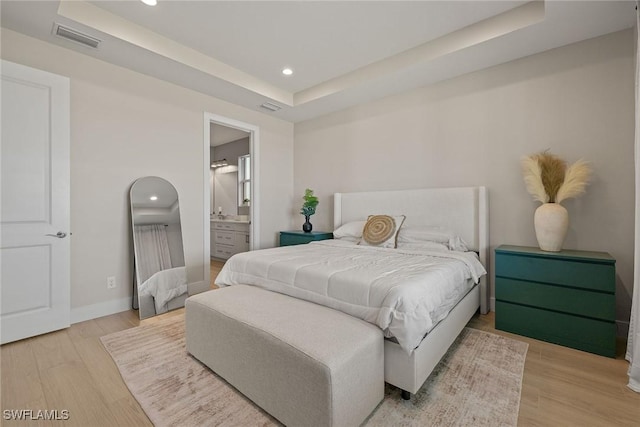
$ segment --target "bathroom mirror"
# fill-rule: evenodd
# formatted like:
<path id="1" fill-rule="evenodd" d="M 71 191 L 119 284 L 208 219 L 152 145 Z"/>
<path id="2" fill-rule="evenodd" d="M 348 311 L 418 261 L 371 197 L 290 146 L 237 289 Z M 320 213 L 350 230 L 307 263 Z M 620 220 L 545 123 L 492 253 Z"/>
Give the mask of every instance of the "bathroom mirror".
<path id="1" fill-rule="evenodd" d="M 143 177 L 134 182 L 130 191 L 130 200 L 135 263 L 133 306 L 138 307 L 140 319 L 151 317 L 183 306 L 187 295 L 187 284 L 180 216 L 178 193 L 172 184 L 160 177 Z"/>

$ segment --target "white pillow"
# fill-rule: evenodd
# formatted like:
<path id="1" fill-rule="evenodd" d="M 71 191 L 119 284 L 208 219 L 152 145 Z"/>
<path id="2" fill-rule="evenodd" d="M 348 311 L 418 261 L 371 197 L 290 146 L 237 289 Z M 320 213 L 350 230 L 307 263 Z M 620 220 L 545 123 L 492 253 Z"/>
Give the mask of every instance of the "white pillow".
<path id="1" fill-rule="evenodd" d="M 337 228 L 333 233 L 334 239 L 339 239 L 347 241 L 355 242 L 359 242 L 362 237 L 362 232 L 366 221 L 353 221 L 344 224 Z"/>
<path id="2" fill-rule="evenodd" d="M 451 231 L 438 226 L 425 226 L 423 227 L 403 227 L 398 234 L 398 245 L 405 244 L 413 244 L 425 242 L 433 242 L 445 244 L 449 247 L 450 250 L 463 251 L 467 251 L 468 248 L 464 240 Z"/>
<path id="3" fill-rule="evenodd" d="M 397 235 L 406 217 L 403 215 L 398 216 L 380 215 L 370 215 L 363 229 L 363 236 L 358 245 L 391 248 L 396 248 L 397 244 Z M 381 241 L 375 241 L 374 238 L 383 237 L 383 235 L 385 240 Z M 369 234 L 368 237 L 366 227 L 372 227 L 368 230 Z"/>
<path id="4" fill-rule="evenodd" d="M 469 251 L 468 245 L 466 243 L 461 237 L 457 236 L 453 236 L 450 240 L 449 242 L 449 246 L 450 250 L 454 251 L 458 251 L 465 252 Z"/>
<path id="5" fill-rule="evenodd" d="M 440 251 L 449 252 L 450 250 L 448 244 L 441 243 L 430 241 L 425 241 L 418 243 L 405 243 L 397 242 L 397 248 L 399 249 L 415 251 L 422 251 L 426 250 L 431 251 Z"/>

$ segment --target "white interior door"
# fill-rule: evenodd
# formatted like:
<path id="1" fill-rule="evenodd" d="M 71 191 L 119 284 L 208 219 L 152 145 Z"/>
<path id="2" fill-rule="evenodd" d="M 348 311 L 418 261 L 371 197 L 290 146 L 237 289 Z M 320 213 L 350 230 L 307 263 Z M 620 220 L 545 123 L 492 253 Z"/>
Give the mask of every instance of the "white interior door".
<path id="1" fill-rule="evenodd" d="M 2 60 L 1 77 L 1 129 L 0 152 L 1 156 L 0 183 L 1 190 L 0 221 L 1 232 L 0 251 L 0 342 L 5 343 L 67 327 L 70 323 L 70 246 L 69 229 L 70 225 L 69 152 L 69 79 L 64 77 Z"/>

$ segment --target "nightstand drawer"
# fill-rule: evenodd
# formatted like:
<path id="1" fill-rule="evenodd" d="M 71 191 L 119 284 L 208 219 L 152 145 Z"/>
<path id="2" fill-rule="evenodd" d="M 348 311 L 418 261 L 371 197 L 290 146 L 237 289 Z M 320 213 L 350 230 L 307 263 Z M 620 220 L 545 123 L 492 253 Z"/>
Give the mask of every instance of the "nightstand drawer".
<path id="1" fill-rule="evenodd" d="M 603 264 L 592 262 L 586 262 L 563 259 L 543 258 L 515 255 L 504 253 L 496 253 L 496 277 L 502 277 L 577 287 L 614 293 L 615 289 L 615 267 L 612 263 Z"/>
<path id="2" fill-rule="evenodd" d="M 496 287 L 495 294 L 496 300 L 520 304 L 593 318 L 613 322 L 615 318 L 615 294 L 593 292 L 572 288 L 544 284 L 500 277 L 496 277 L 495 283 Z"/>
<path id="3" fill-rule="evenodd" d="M 615 357 L 615 323 L 586 318 L 503 302 L 496 300 L 496 316 L 495 325 L 497 329 L 522 335 L 610 357 Z"/>
<path id="4" fill-rule="evenodd" d="M 280 246 L 284 246 L 303 244 L 306 244 L 312 241 L 313 241 L 313 239 L 309 237 L 302 235 L 294 235 L 290 234 L 283 237 L 281 234 Z"/>
<path id="5" fill-rule="evenodd" d="M 279 246 L 288 246 L 293 245 L 306 244 L 315 241 L 325 240 L 329 239 L 333 239 L 333 235 L 331 232 L 313 231 L 308 233 L 300 231 L 280 231 L 280 239 Z"/>

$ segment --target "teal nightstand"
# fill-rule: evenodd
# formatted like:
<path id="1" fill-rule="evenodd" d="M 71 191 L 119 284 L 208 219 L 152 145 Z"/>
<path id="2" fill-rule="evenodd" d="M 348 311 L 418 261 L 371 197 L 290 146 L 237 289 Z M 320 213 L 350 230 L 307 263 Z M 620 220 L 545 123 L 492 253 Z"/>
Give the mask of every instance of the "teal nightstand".
<path id="1" fill-rule="evenodd" d="M 309 243 L 313 241 L 317 241 L 329 239 L 333 239 L 333 235 L 332 232 L 319 232 L 313 231 L 308 233 L 301 231 L 280 231 L 280 246 L 285 246 L 294 245 L 305 244 Z"/>
<path id="2" fill-rule="evenodd" d="M 615 357 L 616 344 L 615 305 L 615 260 L 608 253 L 565 250 L 556 253 L 543 251 L 537 248 L 502 245 L 495 250 L 495 300 L 495 328 L 502 330 L 610 357 Z"/>

